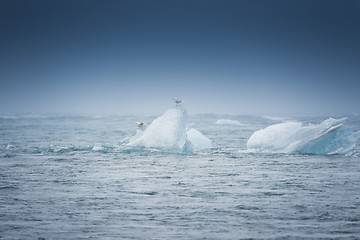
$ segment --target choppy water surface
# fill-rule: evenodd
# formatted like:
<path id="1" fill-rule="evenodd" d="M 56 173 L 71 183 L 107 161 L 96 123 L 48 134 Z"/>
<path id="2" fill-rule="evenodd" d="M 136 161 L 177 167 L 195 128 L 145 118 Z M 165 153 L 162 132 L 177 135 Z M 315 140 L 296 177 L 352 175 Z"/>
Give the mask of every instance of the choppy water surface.
<path id="1" fill-rule="evenodd" d="M 192 154 L 177 154 L 143 151 L 133 151 L 122 147 L 123 141 L 134 134 L 136 117 L 113 117 L 99 118 L 77 117 L 0 117 L 0 239 L 246 239 L 277 239 L 281 238 L 300 239 L 358 239 L 360 235 L 360 159 L 357 153 L 352 156 L 249 153 L 245 151 L 247 140 L 255 130 L 266 127 L 277 121 L 260 117 L 203 115 L 189 117 L 190 127 L 195 127 L 212 140 L 214 148 Z M 237 125 L 216 125 L 216 119 L 230 118 L 241 123 Z M 358 118 L 349 118 L 348 125 L 359 130 L 360 123 Z M 316 119 L 304 118 L 300 120 L 319 122 L 325 118 Z M 139 119 L 149 122 L 153 117 Z"/>

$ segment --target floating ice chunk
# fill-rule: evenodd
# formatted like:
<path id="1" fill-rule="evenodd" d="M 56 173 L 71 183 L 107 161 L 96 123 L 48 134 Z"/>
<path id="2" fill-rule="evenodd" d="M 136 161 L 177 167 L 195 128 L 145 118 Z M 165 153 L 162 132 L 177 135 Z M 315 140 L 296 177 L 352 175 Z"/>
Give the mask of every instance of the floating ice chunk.
<path id="1" fill-rule="evenodd" d="M 205 136 L 197 130 L 193 128 L 191 128 L 191 129 L 187 131 L 187 137 L 193 146 L 195 150 L 200 150 L 205 149 L 212 148 L 212 144 L 210 139 Z"/>
<path id="2" fill-rule="evenodd" d="M 235 120 L 225 119 L 220 119 L 216 121 L 216 124 L 221 125 L 235 125 L 239 126 L 240 125 L 244 125 L 239 122 Z"/>
<path id="3" fill-rule="evenodd" d="M 282 117 L 270 116 L 263 116 L 263 118 L 268 120 L 280 122 L 286 122 L 291 121 L 287 119 Z"/>
<path id="4" fill-rule="evenodd" d="M 95 144 L 91 150 L 97 152 L 104 151 L 105 149 L 105 147 L 99 144 Z"/>
<path id="5" fill-rule="evenodd" d="M 292 153 L 294 152 L 308 154 L 339 154 L 350 155 L 355 147 L 356 145 L 356 141 L 360 138 L 359 133 L 354 133 L 343 128 L 343 123 L 346 119 L 334 119 L 330 118 L 319 124 L 304 126 L 299 122 L 288 122 L 272 125 L 266 128 L 254 132 L 247 142 L 247 148 L 273 152 L 286 153 Z"/>
<path id="6" fill-rule="evenodd" d="M 161 116 L 157 118 L 146 128 L 142 129 L 138 129 L 136 135 L 131 138 L 127 144 L 130 147 L 137 147 L 149 149 L 157 149 L 164 151 L 187 153 L 191 153 L 195 150 L 199 150 L 213 147 L 211 146 L 211 141 L 197 130 L 193 128 L 186 132 L 187 128 L 188 118 L 186 109 L 182 105 L 178 104 L 173 108 L 168 110 Z"/>
<path id="7" fill-rule="evenodd" d="M 273 151 L 282 151 L 286 152 L 286 148 L 293 142 L 293 139 L 296 135 L 302 128 L 302 124 L 298 122 L 286 122 L 288 123 L 283 123 L 272 125 L 264 129 L 259 130 L 253 133 L 249 139 L 247 143 L 247 148 L 258 149 Z"/>
<path id="8" fill-rule="evenodd" d="M 168 110 L 164 114 L 157 118 L 145 129 L 137 132 L 137 134 L 131 139 L 127 145 L 133 147 L 155 148 L 159 148 L 164 149 L 171 151 L 176 151 L 181 152 L 185 149 L 190 149 L 189 143 L 186 138 L 186 133 L 188 118 L 186 109 L 179 105 L 177 106 Z"/>
<path id="9" fill-rule="evenodd" d="M 10 144 L 8 144 L 7 146 L 6 144 L 6 149 L 9 150 L 14 148 L 14 145 Z"/>

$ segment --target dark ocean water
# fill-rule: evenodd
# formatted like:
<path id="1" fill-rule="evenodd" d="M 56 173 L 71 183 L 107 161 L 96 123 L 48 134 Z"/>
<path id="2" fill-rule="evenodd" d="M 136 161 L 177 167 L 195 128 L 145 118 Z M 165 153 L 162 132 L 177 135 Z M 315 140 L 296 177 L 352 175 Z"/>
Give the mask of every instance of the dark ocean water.
<path id="1" fill-rule="evenodd" d="M 21 116 L 0 118 L 0 239 L 360 239 L 360 169 L 359 144 L 351 156 L 335 155 L 313 155 L 246 152 L 246 142 L 254 131 L 276 123 L 279 119 L 245 116 L 194 115 L 189 117 L 189 127 L 195 127 L 212 141 L 214 148 L 191 154 L 182 154 L 134 150 L 123 147 L 123 143 L 136 132 L 134 123 L 140 119 L 132 116 L 116 117 L 67 117 Z M 242 125 L 216 125 L 216 119 L 229 118 L 239 121 Z M 360 130 L 360 118 L 351 117 L 345 122 L 351 128 Z M 327 118 L 300 118 L 301 121 L 318 123 Z M 155 117 L 142 117 L 143 121 L 149 122 Z"/>

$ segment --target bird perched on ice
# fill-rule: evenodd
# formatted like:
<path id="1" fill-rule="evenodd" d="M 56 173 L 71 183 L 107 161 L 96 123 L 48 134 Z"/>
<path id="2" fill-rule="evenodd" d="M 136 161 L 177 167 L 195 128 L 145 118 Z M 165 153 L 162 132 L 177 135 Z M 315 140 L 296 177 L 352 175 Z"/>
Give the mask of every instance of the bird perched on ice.
<path id="1" fill-rule="evenodd" d="M 145 123 L 143 122 L 136 122 L 138 128 L 142 129 L 145 128 Z"/>
<path id="2" fill-rule="evenodd" d="M 178 99 L 173 99 L 176 105 L 177 106 L 182 103 L 182 100 Z"/>

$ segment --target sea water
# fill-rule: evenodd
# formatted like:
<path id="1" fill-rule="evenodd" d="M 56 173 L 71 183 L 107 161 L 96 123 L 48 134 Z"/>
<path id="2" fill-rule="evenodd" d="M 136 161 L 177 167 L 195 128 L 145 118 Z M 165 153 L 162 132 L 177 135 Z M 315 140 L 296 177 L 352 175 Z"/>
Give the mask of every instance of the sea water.
<path id="1" fill-rule="evenodd" d="M 149 149 L 130 148 L 126 145 L 136 133 L 136 121 L 144 121 L 147 125 L 158 116 L 122 116 L 104 117 L 52 116 L 0 116 L 0 239 L 320 239 L 360 239 L 360 162 L 358 141 L 352 154 L 320 154 L 280 153 L 264 151 L 249 151 L 246 144 L 254 132 L 274 124 L 280 123 L 285 119 L 253 116 L 197 115 L 189 114 L 187 128 L 195 129 L 211 140 L 212 147 L 191 153 L 181 153 Z M 290 119 L 304 123 L 319 124 L 329 117 L 304 117 Z M 355 131 L 360 129 L 360 117 L 348 117 L 344 125 Z"/>

